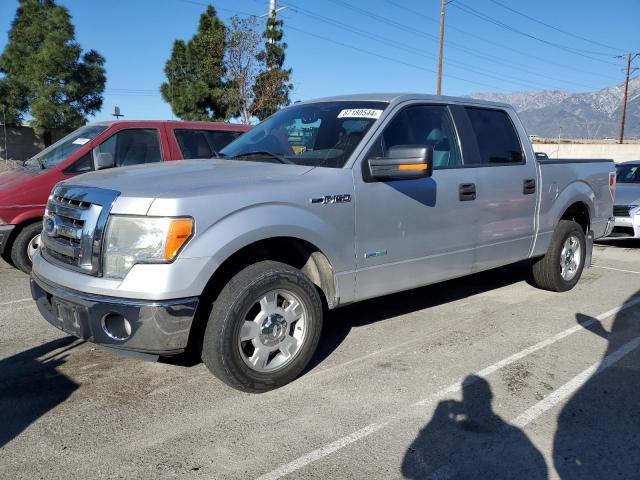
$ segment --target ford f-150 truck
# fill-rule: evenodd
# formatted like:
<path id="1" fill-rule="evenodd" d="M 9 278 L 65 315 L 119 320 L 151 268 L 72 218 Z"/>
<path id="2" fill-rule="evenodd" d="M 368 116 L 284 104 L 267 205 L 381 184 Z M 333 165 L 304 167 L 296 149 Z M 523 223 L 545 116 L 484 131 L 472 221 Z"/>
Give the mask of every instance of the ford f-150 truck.
<path id="1" fill-rule="evenodd" d="M 32 294 L 43 316 L 55 326 L 78 337 L 123 352 L 161 356 L 197 351 L 210 371 L 234 388 L 257 393 L 280 386 L 296 378 L 310 361 L 320 338 L 324 310 L 529 259 L 537 286 L 554 291 L 569 291 L 577 282 L 585 265 L 589 265 L 592 240 L 607 235 L 613 226 L 614 163 L 607 160 L 537 160 L 522 124 L 510 106 L 468 99 L 421 95 L 372 94 L 337 97 L 297 104 L 284 108 L 223 149 L 218 160 L 177 162 L 96 172 L 57 185 L 50 197 L 44 223 L 42 246 L 35 258 L 31 280 Z"/>
<path id="2" fill-rule="evenodd" d="M 43 215 L 48 197 L 54 185 L 63 180 L 96 169 L 115 166 L 126 166 L 187 158 L 210 158 L 230 142 L 249 129 L 247 125 L 205 122 L 147 121 L 136 120 L 92 123 L 75 131 L 28 160 L 18 169 L 0 174 L 0 255 L 28 274 L 31 269 L 32 258 L 40 243 L 40 235 Z"/>

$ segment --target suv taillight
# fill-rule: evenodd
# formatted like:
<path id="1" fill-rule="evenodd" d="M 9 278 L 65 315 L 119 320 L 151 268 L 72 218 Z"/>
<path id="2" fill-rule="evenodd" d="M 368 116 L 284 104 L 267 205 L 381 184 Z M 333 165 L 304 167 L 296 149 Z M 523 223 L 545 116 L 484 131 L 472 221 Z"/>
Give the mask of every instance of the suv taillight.
<path id="1" fill-rule="evenodd" d="M 609 175 L 609 187 L 612 200 L 616 199 L 615 198 L 616 180 L 616 173 L 614 172 L 610 172 Z"/>

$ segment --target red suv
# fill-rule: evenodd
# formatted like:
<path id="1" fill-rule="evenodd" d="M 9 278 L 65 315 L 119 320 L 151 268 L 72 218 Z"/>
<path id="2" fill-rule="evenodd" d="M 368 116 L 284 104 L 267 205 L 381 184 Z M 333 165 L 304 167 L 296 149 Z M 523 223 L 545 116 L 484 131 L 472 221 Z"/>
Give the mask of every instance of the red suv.
<path id="1" fill-rule="evenodd" d="M 0 254 L 15 266 L 28 273 L 31 269 L 31 259 L 39 244 L 42 218 L 48 197 L 55 184 L 70 177 L 94 170 L 99 165 L 108 165 L 117 167 L 188 158 L 212 158 L 222 148 L 251 127 L 244 125 L 203 122 L 135 121 L 116 121 L 89 124 L 73 132 L 25 162 L 20 169 L 0 174 Z"/>

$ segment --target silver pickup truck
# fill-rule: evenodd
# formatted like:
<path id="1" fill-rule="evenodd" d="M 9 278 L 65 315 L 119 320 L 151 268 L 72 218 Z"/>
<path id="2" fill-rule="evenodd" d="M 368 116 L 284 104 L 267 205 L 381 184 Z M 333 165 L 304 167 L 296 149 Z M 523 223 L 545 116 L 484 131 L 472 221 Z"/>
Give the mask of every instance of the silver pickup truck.
<path id="1" fill-rule="evenodd" d="M 71 334 L 106 347 L 143 356 L 168 356 L 194 350 L 215 375 L 237 389 L 258 392 L 281 386 L 297 377 L 309 362 L 321 337 L 324 310 L 529 259 L 537 286 L 554 291 L 571 290 L 590 261 L 592 239 L 606 236 L 613 228 L 612 203 L 615 185 L 614 163 L 606 160 L 537 160 L 520 121 L 511 106 L 468 99 L 417 95 L 374 94 L 345 96 L 298 103 L 280 111 L 226 147 L 219 159 L 186 161 L 98 171 L 58 184 L 50 197 L 44 221 L 42 246 L 34 260 L 31 287 L 41 313 L 51 324 Z"/>

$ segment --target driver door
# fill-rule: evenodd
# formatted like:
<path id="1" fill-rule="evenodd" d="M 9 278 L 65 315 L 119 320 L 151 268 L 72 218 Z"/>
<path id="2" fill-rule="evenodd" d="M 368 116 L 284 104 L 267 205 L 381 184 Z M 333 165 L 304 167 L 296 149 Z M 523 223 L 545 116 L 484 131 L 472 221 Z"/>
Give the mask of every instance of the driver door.
<path id="1" fill-rule="evenodd" d="M 473 195 L 462 196 L 461 186 L 476 184 L 476 169 L 464 167 L 454 123 L 448 107 L 443 105 L 410 105 L 401 109 L 387 123 L 362 162 L 362 176 L 354 170 L 356 189 L 356 300 L 378 296 L 468 274 L 473 266 L 473 250 L 476 245 L 476 219 Z M 430 145 L 433 149 L 434 172 L 431 177 L 406 180 L 380 181 L 367 179 L 368 158 L 384 157 L 385 150 L 397 145 Z"/>

